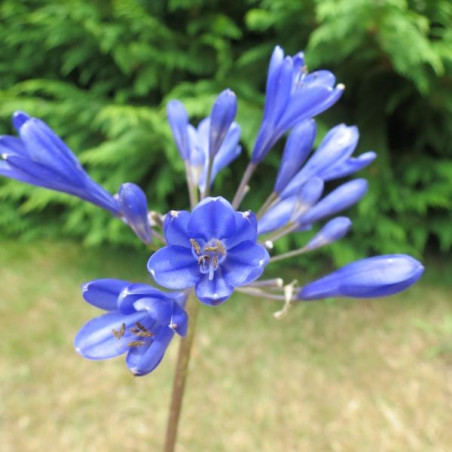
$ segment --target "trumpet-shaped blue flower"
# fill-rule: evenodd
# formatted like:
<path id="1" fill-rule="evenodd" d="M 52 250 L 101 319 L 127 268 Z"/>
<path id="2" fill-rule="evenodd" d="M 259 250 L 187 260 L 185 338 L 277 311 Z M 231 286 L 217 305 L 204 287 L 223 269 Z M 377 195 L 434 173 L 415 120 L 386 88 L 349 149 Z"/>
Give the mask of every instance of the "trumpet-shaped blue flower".
<path id="1" fill-rule="evenodd" d="M 339 296 L 361 298 L 381 297 L 395 294 L 404 290 L 416 282 L 423 275 L 424 268 L 420 262 L 408 255 L 394 254 L 363 259 L 347 265 L 320 279 L 306 285 L 298 294 L 298 299 L 310 301 L 323 298 Z"/>
<path id="2" fill-rule="evenodd" d="M 214 198 L 209 197 L 200 202 L 191 213 L 187 211 L 172 211 L 165 217 L 164 228 L 165 238 L 168 245 L 152 255 L 148 263 L 148 269 L 158 284 L 171 289 L 183 289 L 195 286 L 195 293 L 201 302 L 211 305 L 216 305 L 225 301 L 231 296 L 234 287 L 246 285 L 260 277 L 269 259 L 269 255 L 265 248 L 257 243 L 257 224 L 254 214 L 250 212 L 236 212 L 226 200 L 220 197 Z"/>
<path id="3" fill-rule="evenodd" d="M 293 57 L 284 56 L 284 52 L 278 45 L 274 50 L 269 66 L 266 89 L 266 96 L 264 113 L 261 127 L 258 133 L 252 154 L 253 165 L 259 163 L 284 133 L 300 121 L 310 118 L 324 111 L 335 103 L 341 96 L 344 88 L 342 84 L 335 86 L 335 77 L 331 72 L 323 70 L 308 74 L 305 66 L 303 53 L 299 53 Z"/>
<path id="4" fill-rule="evenodd" d="M 13 124 L 19 134 L 19 138 L 7 135 L 0 137 L 0 175 L 4 176 L 37 186 L 67 193 L 78 197 L 103 208 L 115 215 L 119 214 L 118 202 L 104 189 L 88 176 L 75 156 L 62 140 L 42 121 L 36 118 L 31 118 L 23 112 L 16 112 L 13 117 Z"/>
<path id="5" fill-rule="evenodd" d="M 188 318 L 184 308 L 186 297 L 183 292 L 166 293 L 144 284 L 134 284 L 127 281 L 112 279 L 100 279 L 82 285 L 84 299 L 89 303 L 108 312 L 85 324 L 77 334 L 74 343 L 76 350 L 87 359 L 98 360 L 111 358 L 126 353 L 126 364 L 134 375 L 139 376 L 145 375 L 152 371 L 160 362 L 175 332 L 183 337 L 187 334 Z"/>

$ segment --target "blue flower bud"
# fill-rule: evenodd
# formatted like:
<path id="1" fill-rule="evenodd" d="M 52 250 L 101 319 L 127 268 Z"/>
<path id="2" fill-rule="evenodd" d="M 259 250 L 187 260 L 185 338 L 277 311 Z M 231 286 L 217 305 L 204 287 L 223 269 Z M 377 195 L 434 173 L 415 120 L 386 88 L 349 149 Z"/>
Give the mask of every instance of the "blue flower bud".
<path id="1" fill-rule="evenodd" d="M 167 105 L 167 116 L 174 139 L 179 153 L 183 160 L 189 160 L 189 143 L 187 127 L 189 123 L 187 113 L 182 103 L 177 100 L 171 100 Z"/>
<path id="2" fill-rule="evenodd" d="M 312 250 L 329 244 L 339 240 L 345 236 L 349 231 L 352 225 L 352 223 L 350 219 L 346 217 L 336 217 L 324 225 L 321 229 L 308 243 L 304 248 L 306 250 Z"/>
<path id="3" fill-rule="evenodd" d="M 302 216 L 298 218 L 297 222 L 302 226 L 314 223 L 325 218 L 350 207 L 356 203 L 366 194 L 368 186 L 366 179 L 356 179 L 341 185 L 330 193 Z"/>
<path id="4" fill-rule="evenodd" d="M 23 112 L 16 112 L 13 116 L 13 123 L 19 134 L 19 138 L 6 135 L 0 137 L 0 175 L 37 186 L 70 194 L 92 203 L 109 211 L 114 215 L 118 215 L 118 206 L 116 200 L 104 189 L 90 178 L 72 152 L 62 140 L 42 121 L 36 118 L 31 118 Z"/>
<path id="5" fill-rule="evenodd" d="M 118 201 L 120 210 L 125 220 L 135 233 L 143 242 L 148 244 L 152 242 L 152 233 L 149 221 L 148 215 L 147 200 L 145 195 L 141 188 L 132 183 L 126 183 L 121 185 L 118 194 Z"/>
<path id="6" fill-rule="evenodd" d="M 218 96 L 212 108 L 210 116 L 209 154 L 211 159 L 215 156 L 219 149 L 234 120 L 237 109 L 237 102 L 236 95 L 231 90 L 227 89 Z"/>
<path id="7" fill-rule="evenodd" d="M 337 296 L 360 298 L 368 298 L 392 295 L 404 290 L 416 282 L 421 276 L 424 270 L 422 264 L 412 257 L 406 255 L 394 254 L 363 259 L 347 265 L 324 277 L 305 286 L 299 293 L 297 298 L 303 300 L 312 300 Z"/>
<path id="8" fill-rule="evenodd" d="M 309 119 L 302 122 L 293 129 L 288 138 L 284 149 L 278 173 L 274 187 L 274 192 L 279 194 L 287 185 L 293 176 L 302 166 L 310 152 L 314 143 L 316 132 L 316 125 L 314 120 Z"/>
<path id="9" fill-rule="evenodd" d="M 323 179 L 322 173 L 344 161 L 352 154 L 357 144 L 359 136 L 358 130 L 355 126 L 349 127 L 342 124 L 331 129 L 327 134 L 318 148 L 303 167 L 292 179 L 287 185 L 281 195 L 283 197 L 290 196 L 296 192 L 301 185 L 309 178 L 317 175 Z"/>

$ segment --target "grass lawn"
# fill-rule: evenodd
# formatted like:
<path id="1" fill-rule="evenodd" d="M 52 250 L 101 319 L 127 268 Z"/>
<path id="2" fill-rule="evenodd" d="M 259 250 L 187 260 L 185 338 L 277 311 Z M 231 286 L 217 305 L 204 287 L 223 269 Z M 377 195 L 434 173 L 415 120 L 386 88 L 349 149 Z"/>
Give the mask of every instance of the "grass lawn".
<path id="1" fill-rule="evenodd" d="M 273 302 L 236 296 L 218 308 L 202 307 L 181 425 L 178 452 L 231 451 L 345 451 L 423 451 L 452 451 L 452 328 L 450 268 L 433 264 L 422 283 L 402 295 L 379 300 L 319 302 L 295 306 L 287 317 L 277 322 L 271 314 L 280 307 Z M 177 348 L 175 340 L 157 371 L 144 378 L 132 378 L 121 358 L 102 362 L 87 361 L 76 354 L 72 346 L 73 337 L 83 323 L 100 312 L 82 301 L 79 289 L 80 282 L 103 277 L 150 281 L 145 269 L 147 254 L 106 250 L 83 250 L 73 243 L 42 243 L 25 246 L 4 241 L 0 246 L 0 327 L 3 335 L 0 345 L 0 450 L 5 451 L 159 451 L 162 445 Z"/>

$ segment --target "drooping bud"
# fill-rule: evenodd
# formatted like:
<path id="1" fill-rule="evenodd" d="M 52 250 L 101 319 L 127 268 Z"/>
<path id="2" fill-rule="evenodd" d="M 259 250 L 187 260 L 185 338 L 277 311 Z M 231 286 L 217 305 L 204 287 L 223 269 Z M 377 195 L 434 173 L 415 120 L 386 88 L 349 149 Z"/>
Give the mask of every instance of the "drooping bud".
<path id="1" fill-rule="evenodd" d="M 315 249 L 329 244 L 339 240 L 345 236 L 351 228 L 352 224 L 351 220 L 346 217 L 336 217 L 324 225 L 321 229 L 308 243 L 304 248 L 307 252 Z"/>
<path id="2" fill-rule="evenodd" d="M 179 153 L 183 160 L 189 160 L 189 141 L 187 128 L 189 123 L 188 120 L 188 116 L 184 106 L 179 100 L 171 100 L 167 106 L 167 118 Z"/>

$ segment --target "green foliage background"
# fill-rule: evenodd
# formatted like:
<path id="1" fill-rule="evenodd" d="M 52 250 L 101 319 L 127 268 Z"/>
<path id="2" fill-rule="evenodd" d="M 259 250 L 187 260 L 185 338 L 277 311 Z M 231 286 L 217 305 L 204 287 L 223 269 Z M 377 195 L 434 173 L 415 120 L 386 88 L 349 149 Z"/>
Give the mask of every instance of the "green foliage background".
<path id="1" fill-rule="evenodd" d="M 184 102 L 194 122 L 207 115 L 215 96 L 227 86 L 236 92 L 240 101 L 238 119 L 243 131 L 242 143 L 249 153 L 261 119 L 268 59 L 275 44 L 280 44 L 290 55 L 305 48 L 309 69 L 328 68 L 348 87 L 341 101 L 319 119 L 321 132 L 340 122 L 359 125 L 361 136 L 358 153 L 372 148 L 380 157 L 364 174 L 372 184 L 368 194 L 351 214 L 354 221 L 354 236 L 330 248 L 338 264 L 370 252 L 408 252 L 420 256 L 428 244 L 446 254 L 452 244 L 451 210 L 452 198 L 452 3 L 448 0 L 251 0 L 244 2 L 221 2 L 217 0 L 100 0 L 87 2 L 83 0 L 3 0 L 0 4 L 0 132 L 11 133 L 10 114 L 19 109 L 44 119 L 70 145 L 94 178 L 114 194 L 123 181 L 137 182 L 146 192 L 152 209 L 163 211 L 187 207 L 183 169 L 164 117 L 167 100 L 177 98 Z M 97 208 L 71 197 L 3 179 L 0 183 L 0 234 L 28 238 L 63 235 L 82 238 L 88 244 L 136 244 L 135 237 L 125 226 Z M 270 154 L 255 177 L 244 207 L 255 208 L 268 196 L 278 163 L 279 149 Z M 231 199 L 247 160 L 246 153 L 217 179 L 215 194 L 220 193 Z M 302 244 L 306 240 L 302 236 L 291 239 Z"/>

